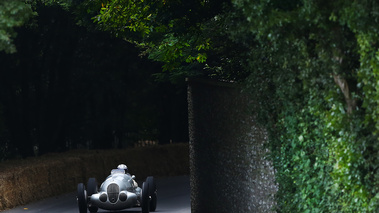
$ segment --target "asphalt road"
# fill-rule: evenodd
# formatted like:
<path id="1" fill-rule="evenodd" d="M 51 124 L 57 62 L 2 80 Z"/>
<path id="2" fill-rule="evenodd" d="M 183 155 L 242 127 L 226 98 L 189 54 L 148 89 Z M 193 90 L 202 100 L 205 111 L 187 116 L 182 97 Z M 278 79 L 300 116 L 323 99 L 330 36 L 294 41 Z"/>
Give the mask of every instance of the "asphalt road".
<path id="1" fill-rule="evenodd" d="M 181 177 L 156 178 L 157 184 L 158 196 L 157 207 L 156 212 L 163 213 L 191 213 L 190 202 L 190 195 L 189 176 L 179 176 Z M 79 213 L 76 200 L 76 192 L 70 193 L 29 204 L 5 211 L 2 213 Z M 142 208 L 133 208 L 131 209 L 127 209 L 123 211 L 112 211 L 112 213 L 140 213 Z M 98 213 L 105 213 L 110 211 L 103 210 L 99 209 Z"/>

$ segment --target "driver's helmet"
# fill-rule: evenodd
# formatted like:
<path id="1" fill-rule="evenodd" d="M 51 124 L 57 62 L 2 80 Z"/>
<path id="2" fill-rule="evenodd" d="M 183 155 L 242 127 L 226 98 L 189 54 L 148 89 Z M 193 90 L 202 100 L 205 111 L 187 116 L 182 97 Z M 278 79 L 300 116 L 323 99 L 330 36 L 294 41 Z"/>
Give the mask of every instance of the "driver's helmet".
<path id="1" fill-rule="evenodd" d="M 117 166 L 117 169 L 121 169 L 125 170 L 125 173 L 128 173 L 128 169 L 126 165 L 125 164 L 121 164 Z"/>

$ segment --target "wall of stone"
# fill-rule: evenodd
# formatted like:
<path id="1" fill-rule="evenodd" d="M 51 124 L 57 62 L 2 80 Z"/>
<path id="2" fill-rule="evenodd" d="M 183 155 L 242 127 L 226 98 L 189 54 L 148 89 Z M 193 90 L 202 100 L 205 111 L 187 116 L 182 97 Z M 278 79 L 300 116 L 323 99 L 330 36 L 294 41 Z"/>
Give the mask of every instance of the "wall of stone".
<path id="1" fill-rule="evenodd" d="M 265 159 L 266 150 L 262 147 L 267 139 L 265 131 L 257 125 L 248 105 L 253 104 L 237 85 L 233 84 L 193 79 L 188 79 L 189 121 L 190 149 L 190 167 L 191 201 L 192 213 L 206 213 L 261 212 L 270 212 L 275 203 L 274 195 L 277 190 L 274 177 L 274 170 L 271 163 Z"/>
<path id="2" fill-rule="evenodd" d="M 118 164 L 123 163 L 127 165 L 131 174 L 135 174 L 138 180 L 145 180 L 146 177 L 152 175 L 156 177 L 187 175 L 189 174 L 189 145 L 184 143 L 182 144 L 177 144 L 136 148 L 119 150 L 76 150 L 64 153 L 47 155 L 39 157 L 22 160 L 3 162 L 0 165 L 0 211 L 28 203 L 34 201 L 68 192 L 75 191 L 78 183 L 82 182 L 86 184 L 89 177 L 95 177 L 100 184 L 110 173 L 111 169 L 116 168 Z"/>

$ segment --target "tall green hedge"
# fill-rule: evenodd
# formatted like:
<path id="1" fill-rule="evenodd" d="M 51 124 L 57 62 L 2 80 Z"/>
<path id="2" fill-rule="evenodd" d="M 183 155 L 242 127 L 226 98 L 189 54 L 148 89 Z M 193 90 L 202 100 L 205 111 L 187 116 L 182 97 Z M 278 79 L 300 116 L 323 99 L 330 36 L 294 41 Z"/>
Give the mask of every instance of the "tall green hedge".
<path id="1" fill-rule="evenodd" d="M 244 19 L 230 33 L 231 37 L 242 45 L 247 45 L 251 47 L 250 57 L 245 60 L 245 69 L 250 69 L 251 74 L 247 81 L 247 85 L 252 97 L 260 104 L 254 107 L 271 134 L 269 144 L 277 173 L 277 181 L 280 187 L 277 198 L 279 212 L 379 212 L 379 145 L 378 141 L 379 119 L 378 115 L 379 87 L 378 75 L 379 67 L 379 4 L 375 1 L 323 1 L 319 0 L 279 1 L 262 0 L 253 2 L 245 0 L 233 1 Z M 232 15 L 237 18 L 242 16 L 236 12 Z"/>

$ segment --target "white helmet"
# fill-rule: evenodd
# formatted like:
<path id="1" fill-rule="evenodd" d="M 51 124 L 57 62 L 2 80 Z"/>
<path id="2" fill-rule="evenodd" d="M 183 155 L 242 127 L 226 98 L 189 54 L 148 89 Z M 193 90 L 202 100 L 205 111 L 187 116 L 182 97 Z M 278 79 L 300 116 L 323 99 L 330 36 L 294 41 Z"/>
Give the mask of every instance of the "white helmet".
<path id="1" fill-rule="evenodd" d="M 125 164 L 121 164 L 117 166 L 117 169 L 121 169 L 125 170 L 126 173 L 128 170 L 127 166 Z"/>

